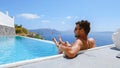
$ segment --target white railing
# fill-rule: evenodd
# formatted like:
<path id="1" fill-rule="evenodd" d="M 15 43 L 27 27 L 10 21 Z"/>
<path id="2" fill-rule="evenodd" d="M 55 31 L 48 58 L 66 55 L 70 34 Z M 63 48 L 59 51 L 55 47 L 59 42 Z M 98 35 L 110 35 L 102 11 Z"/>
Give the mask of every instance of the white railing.
<path id="1" fill-rule="evenodd" d="M 10 27 L 14 27 L 14 17 L 12 17 L 8 16 L 8 11 L 6 14 L 1 12 L 0 13 L 0 25 L 9 26 Z"/>

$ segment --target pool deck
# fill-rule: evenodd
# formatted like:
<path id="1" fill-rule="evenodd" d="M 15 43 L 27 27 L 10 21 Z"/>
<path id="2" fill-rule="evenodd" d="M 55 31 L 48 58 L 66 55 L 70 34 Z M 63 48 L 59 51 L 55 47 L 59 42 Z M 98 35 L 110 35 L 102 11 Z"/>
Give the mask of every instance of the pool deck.
<path id="1" fill-rule="evenodd" d="M 20 62 L 8 64 L 2 65 L 0 65 L 1 68 L 119 68 L 120 66 L 120 58 L 116 58 L 117 55 L 120 54 L 120 50 L 116 49 L 114 45 L 115 44 L 109 44 L 111 45 L 107 45 L 103 46 L 90 49 L 82 51 L 79 52 L 79 55 L 72 59 L 65 58 L 63 54 L 53 56 L 42 58 L 41 58 L 30 60 Z"/>

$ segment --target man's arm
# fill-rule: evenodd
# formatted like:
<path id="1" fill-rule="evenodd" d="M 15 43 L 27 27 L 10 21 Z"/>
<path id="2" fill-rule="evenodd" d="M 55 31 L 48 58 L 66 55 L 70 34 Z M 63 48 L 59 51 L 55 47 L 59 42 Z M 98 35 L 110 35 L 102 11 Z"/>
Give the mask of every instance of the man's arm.
<path id="1" fill-rule="evenodd" d="M 78 53 L 80 49 L 81 41 L 80 40 L 76 40 L 70 47 L 69 44 L 67 42 L 61 46 L 60 45 L 60 49 L 62 49 L 65 54 L 66 55 L 70 58 L 71 58 L 75 57 Z"/>

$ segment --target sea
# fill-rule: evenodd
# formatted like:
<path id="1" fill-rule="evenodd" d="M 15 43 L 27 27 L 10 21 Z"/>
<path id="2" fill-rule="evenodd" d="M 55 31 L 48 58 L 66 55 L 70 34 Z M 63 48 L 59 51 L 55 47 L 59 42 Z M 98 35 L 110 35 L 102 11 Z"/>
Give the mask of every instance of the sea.
<path id="1" fill-rule="evenodd" d="M 103 46 L 111 44 L 113 44 L 112 37 L 113 32 L 90 32 L 88 36 L 88 38 L 94 38 L 95 42 L 96 42 L 96 46 L 99 47 L 99 46 Z M 53 37 L 57 39 L 55 40 L 58 40 L 58 36 L 62 36 L 61 37 L 63 41 L 67 41 L 71 44 L 75 41 L 76 37 L 75 39 L 74 33 L 61 33 L 59 34 L 55 35 L 57 34 L 53 34 L 41 35 L 43 36 L 45 40 L 50 40 L 51 41 Z"/>

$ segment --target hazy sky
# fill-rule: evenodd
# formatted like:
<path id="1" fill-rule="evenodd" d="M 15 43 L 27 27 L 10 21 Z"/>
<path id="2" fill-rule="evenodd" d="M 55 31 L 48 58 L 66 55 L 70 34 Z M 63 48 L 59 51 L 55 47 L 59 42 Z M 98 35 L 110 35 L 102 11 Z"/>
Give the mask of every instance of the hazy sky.
<path id="1" fill-rule="evenodd" d="M 0 0 L 0 11 L 3 12 L 8 11 L 10 16 L 14 16 L 15 18 L 15 22 L 16 24 L 20 24 L 29 29 L 49 28 L 53 29 L 62 30 L 73 30 L 75 26 L 75 22 L 83 19 L 88 21 L 91 22 L 91 30 L 94 31 L 116 31 L 119 27 L 120 29 L 120 0 Z"/>

